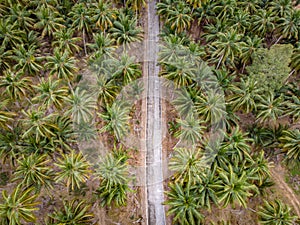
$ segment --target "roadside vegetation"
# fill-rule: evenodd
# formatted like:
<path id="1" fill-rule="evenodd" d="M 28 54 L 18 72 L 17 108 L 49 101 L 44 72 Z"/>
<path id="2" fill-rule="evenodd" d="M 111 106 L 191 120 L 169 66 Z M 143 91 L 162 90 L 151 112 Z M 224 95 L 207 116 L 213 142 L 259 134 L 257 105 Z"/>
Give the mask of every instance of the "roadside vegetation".
<path id="1" fill-rule="evenodd" d="M 300 11 L 296 9 L 296 2 L 282 0 L 270 1 L 238 1 L 234 0 L 206 1 L 163 0 L 156 4 L 163 26 L 161 37 L 163 41 L 160 54 L 161 76 L 173 81 L 181 91 L 173 102 L 178 118 L 170 118 L 169 127 L 175 139 L 189 144 L 187 148 L 174 148 L 168 167 L 175 172 L 168 182 L 169 189 L 166 191 L 168 212 L 174 224 L 209 224 L 210 219 L 212 224 L 231 224 L 231 220 L 219 220 L 216 211 L 238 210 L 243 214 L 252 214 L 251 219 L 243 221 L 237 224 L 298 224 L 299 220 L 292 209 L 279 199 L 272 200 L 273 184 L 270 168 L 285 164 L 286 170 L 293 170 L 295 177 L 299 177 L 300 166 L 299 147 L 299 64 Z M 213 128 L 215 124 L 224 125 L 220 128 L 224 132 L 221 140 L 215 139 L 215 145 L 211 145 L 210 134 L 219 131 Z M 213 159 L 207 164 L 207 154 Z M 253 205 L 254 200 L 258 205 Z"/>

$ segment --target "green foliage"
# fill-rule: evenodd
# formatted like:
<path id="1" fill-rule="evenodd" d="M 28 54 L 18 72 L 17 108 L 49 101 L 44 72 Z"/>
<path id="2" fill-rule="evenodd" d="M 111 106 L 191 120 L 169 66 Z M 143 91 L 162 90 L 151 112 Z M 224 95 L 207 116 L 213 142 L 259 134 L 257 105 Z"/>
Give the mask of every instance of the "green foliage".
<path id="1" fill-rule="evenodd" d="M 291 211 L 290 207 L 289 207 L 280 201 L 276 200 L 271 202 L 265 201 L 264 205 L 260 207 L 260 209 L 258 213 L 259 217 L 259 220 L 260 224 L 265 225 L 291 225 L 295 224 L 296 217 L 291 215 Z"/>
<path id="2" fill-rule="evenodd" d="M 274 93 L 270 91 L 268 91 L 262 96 L 258 96 L 258 99 L 259 103 L 257 104 L 257 108 L 258 112 L 257 116 L 256 116 L 258 120 L 262 122 L 266 121 L 275 123 L 278 118 L 283 114 L 282 103 L 283 105 L 283 97 L 282 95 L 277 97 L 275 97 Z"/>
<path id="3" fill-rule="evenodd" d="M 114 39 L 115 39 L 117 44 L 126 46 L 133 42 L 140 41 L 141 41 L 143 37 L 141 28 L 137 26 L 137 22 L 136 19 L 133 19 L 129 17 L 129 16 L 122 13 L 118 16 L 118 20 L 114 21 L 113 26 L 110 30 Z"/>
<path id="4" fill-rule="evenodd" d="M 109 206 L 114 203 L 117 207 L 118 206 L 126 205 L 127 195 L 131 190 L 129 187 L 129 181 L 130 181 L 128 168 L 127 155 L 125 154 L 109 154 L 99 163 L 99 168 L 97 172 L 100 178 L 100 185 L 97 191 L 101 201 L 102 206 L 108 205 Z"/>
<path id="5" fill-rule="evenodd" d="M 43 105 L 46 109 L 55 106 L 56 109 L 62 109 L 65 102 L 66 102 L 68 94 L 68 89 L 67 87 L 62 85 L 62 80 L 59 79 L 55 80 L 51 77 L 49 77 L 47 81 L 43 78 L 42 78 L 40 83 L 39 84 L 35 86 L 35 88 L 38 93 L 36 97 L 32 99 L 34 101 L 32 102 L 37 102 Z"/>
<path id="6" fill-rule="evenodd" d="M 178 34 L 185 31 L 185 30 L 190 28 L 193 18 L 191 14 L 191 9 L 188 4 L 183 1 L 170 1 L 166 0 L 168 1 L 163 1 L 157 4 L 158 12 L 159 15 L 166 18 L 166 25 L 170 26 L 171 30 L 175 31 Z"/>
<path id="7" fill-rule="evenodd" d="M 290 71 L 289 65 L 291 61 L 291 58 L 293 50 L 293 45 L 274 45 L 269 49 L 261 49 L 257 50 L 254 56 L 252 65 L 246 68 L 251 78 L 258 82 L 258 87 L 262 88 L 266 91 L 267 90 L 273 91 L 277 90 L 282 87 L 289 75 Z"/>
<path id="8" fill-rule="evenodd" d="M 67 187 L 71 189 L 69 190 L 73 190 L 76 188 L 80 188 L 82 183 L 86 182 L 86 181 L 89 177 L 91 172 L 89 168 L 90 166 L 89 164 L 84 157 L 81 152 L 76 154 L 74 150 L 69 154 L 63 154 L 62 156 L 55 165 L 60 169 L 57 173 L 55 178 L 56 182 L 60 182 L 61 181 L 65 182 Z"/>
<path id="9" fill-rule="evenodd" d="M 291 163 L 293 164 L 289 166 L 294 166 L 298 164 L 299 167 L 300 165 L 300 131 L 297 129 L 293 129 L 295 130 L 289 130 L 283 131 L 282 135 L 279 140 L 280 140 L 282 148 L 283 148 L 283 152 L 286 152 L 286 160 Z"/>
<path id="10" fill-rule="evenodd" d="M 8 96 L 13 100 L 19 100 L 24 97 L 29 93 L 32 91 L 32 79 L 29 77 L 25 77 L 23 73 L 19 71 L 6 70 L 3 75 L 0 76 L 0 88 L 4 88 L 4 93 Z"/>
<path id="11" fill-rule="evenodd" d="M 177 119 L 177 122 L 180 127 L 180 129 L 175 133 L 175 137 L 179 138 L 182 142 L 189 144 L 194 145 L 201 141 L 202 137 L 202 135 L 204 132 L 205 126 L 203 126 L 204 123 L 205 122 L 200 119 L 194 117 L 194 115 L 188 115 L 186 118 L 182 119 Z"/>
<path id="12" fill-rule="evenodd" d="M 129 116 L 130 109 L 125 101 L 116 101 L 109 107 L 107 107 L 105 112 L 98 114 L 102 118 L 105 123 L 105 124 L 101 129 L 102 132 L 111 132 L 117 139 L 119 142 L 129 131 L 129 124 L 130 114 Z"/>
<path id="13" fill-rule="evenodd" d="M 113 64 L 115 67 L 114 73 L 111 75 L 117 80 L 121 80 L 123 85 L 127 85 L 131 83 L 139 77 L 141 76 L 142 72 L 139 64 L 135 62 L 135 58 L 128 55 L 126 52 L 121 55 L 120 59 L 116 59 L 113 63 Z"/>
<path id="14" fill-rule="evenodd" d="M 36 154 L 32 154 L 28 156 L 24 156 L 20 159 L 18 159 L 18 166 L 14 174 L 14 180 L 22 181 L 21 182 L 25 186 L 29 186 L 34 185 L 37 189 L 35 190 L 40 190 L 43 185 L 47 188 L 51 188 L 53 184 L 51 184 L 53 172 L 50 166 L 49 165 L 50 161 L 47 156 L 48 155 L 42 155 L 40 156 Z"/>
<path id="15" fill-rule="evenodd" d="M 189 149 L 183 148 L 175 148 L 174 151 L 174 155 L 171 159 L 169 165 L 169 169 L 174 172 L 173 178 L 176 180 L 174 181 L 183 185 L 187 183 L 190 184 L 194 184 L 202 179 L 199 175 L 202 169 L 204 169 L 204 165 L 201 159 L 202 154 L 200 149 L 194 148 Z"/>
<path id="16" fill-rule="evenodd" d="M 73 200 L 69 201 L 67 200 L 63 201 L 63 207 L 60 209 L 55 209 L 54 213 L 50 215 L 51 221 L 53 225 L 56 224 L 81 225 L 90 225 L 93 220 L 94 216 L 90 211 L 91 205 L 87 204 L 87 202 L 85 201 L 73 199 Z"/>
<path id="17" fill-rule="evenodd" d="M 168 209 L 167 215 L 174 215 L 173 222 L 178 222 L 182 225 L 200 225 L 204 217 L 199 211 L 201 207 L 199 203 L 199 197 L 197 193 L 195 188 L 186 187 L 183 185 L 178 183 L 174 183 L 169 185 L 170 189 L 167 193 L 168 200 L 164 204 L 169 206 L 169 211 Z"/>
<path id="18" fill-rule="evenodd" d="M 234 111 L 242 110 L 246 113 L 253 112 L 251 111 L 256 111 L 257 106 L 255 101 L 258 97 L 262 91 L 262 86 L 260 89 L 259 86 L 258 81 L 257 81 L 253 78 L 245 78 L 247 79 L 243 79 L 238 83 L 233 85 L 230 89 L 233 93 L 228 99 L 229 103 L 233 110 Z"/>
<path id="19" fill-rule="evenodd" d="M 67 112 L 68 115 L 71 115 L 73 121 L 78 125 L 82 123 L 86 123 L 91 121 L 97 108 L 96 103 L 96 98 L 94 93 L 91 93 L 84 89 L 78 86 L 69 98 L 70 106 Z"/>
<path id="20" fill-rule="evenodd" d="M 45 67 L 50 69 L 50 75 L 55 75 L 59 78 L 67 81 L 71 81 L 74 77 L 74 73 L 78 71 L 78 69 L 75 64 L 76 64 L 77 60 L 76 61 L 75 57 L 70 56 L 68 51 L 60 52 L 58 48 L 54 49 L 54 53 L 53 56 L 48 56 L 47 58 L 47 62 L 45 65 Z"/>
<path id="21" fill-rule="evenodd" d="M 219 186 L 220 190 L 217 193 L 219 202 L 223 204 L 224 207 L 226 207 L 230 204 L 234 204 L 237 203 L 242 206 L 246 208 L 247 206 L 246 199 L 254 194 L 252 193 L 258 190 L 257 189 L 256 186 L 250 183 L 249 182 L 246 172 L 244 170 L 241 174 L 237 174 L 230 165 L 228 171 L 222 170 L 220 171 L 219 175 L 222 181 L 222 182 Z"/>
<path id="22" fill-rule="evenodd" d="M 34 187 L 27 188 L 23 188 L 19 185 L 13 190 L 11 194 L 8 194 L 6 190 L 2 191 L 2 195 L 3 199 L 0 202 L 0 218 L 1 224 L 6 225 L 20 225 L 24 224 L 24 221 L 29 222 L 35 222 L 36 218 L 33 212 L 39 209 L 35 207 L 39 204 L 35 201 L 38 196 L 32 193 L 34 189 Z"/>
<path id="23" fill-rule="evenodd" d="M 25 129 L 22 138 L 34 137 L 36 141 L 37 142 L 46 137 L 50 139 L 51 137 L 55 136 L 53 130 L 56 129 L 56 125 L 53 122 L 53 114 L 45 115 L 45 111 L 41 109 L 37 110 L 30 110 L 30 109 L 26 111 L 22 110 L 22 112 L 24 116 L 24 118 L 22 122 Z"/>

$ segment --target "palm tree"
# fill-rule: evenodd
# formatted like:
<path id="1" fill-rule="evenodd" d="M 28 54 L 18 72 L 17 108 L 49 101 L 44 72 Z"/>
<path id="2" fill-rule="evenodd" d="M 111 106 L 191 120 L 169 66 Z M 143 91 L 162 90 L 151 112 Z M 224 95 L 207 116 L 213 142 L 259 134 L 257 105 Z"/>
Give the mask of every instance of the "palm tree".
<path id="1" fill-rule="evenodd" d="M 90 166 L 81 152 L 77 153 L 73 150 L 68 154 L 64 154 L 63 153 L 62 158 L 58 159 L 58 163 L 54 163 L 59 169 L 55 177 L 55 181 L 58 182 L 62 181 L 67 184 L 66 185 L 69 190 L 75 190 L 75 188 L 79 189 L 81 186 L 81 184 L 86 182 L 86 181 L 89 177 L 90 172 L 91 172 L 89 168 Z"/>
<path id="2" fill-rule="evenodd" d="M 47 35 L 50 37 L 57 31 L 64 28 L 65 26 L 63 25 L 64 23 L 63 17 L 59 14 L 59 12 L 54 9 L 46 8 L 42 7 L 41 9 L 36 12 L 37 21 L 39 21 L 34 24 L 34 28 L 42 31 L 41 35 L 43 38 L 46 34 Z"/>
<path id="3" fill-rule="evenodd" d="M 262 96 L 258 96 L 258 100 L 259 102 L 257 105 L 257 109 L 258 113 L 256 116 L 257 120 L 261 121 L 262 123 L 266 121 L 270 122 L 271 119 L 275 124 L 275 121 L 281 116 L 283 112 L 282 108 L 283 100 L 283 96 L 275 97 L 274 93 L 271 91 L 268 92 Z"/>
<path id="4" fill-rule="evenodd" d="M 91 24 L 92 24 L 90 12 L 88 7 L 89 6 L 85 5 L 89 3 L 78 3 L 73 6 L 71 11 L 70 11 L 69 15 L 72 19 L 73 20 L 72 27 L 82 34 L 82 37 L 85 55 L 87 55 L 86 42 L 86 34 L 88 37 L 88 35 L 91 31 Z"/>
<path id="5" fill-rule="evenodd" d="M 54 131 L 55 135 L 53 142 L 56 146 L 65 152 L 65 150 L 71 151 L 72 148 L 71 147 L 74 142 L 75 144 L 75 133 L 73 125 L 73 122 L 69 116 L 57 116 L 55 119 L 56 130 Z"/>
<path id="6" fill-rule="evenodd" d="M 90 58 L 93 59 L 103 59 L 100 57 L 110 56 L 111 58 L 115 48 L 115 46 L 113 45 L 114 41 L 109 33 L 105 35 L 105 34 L 101 32 L 93 35 L 94 43 L 89 43 L 88 45 L 93 51 L 91 54 Z"/>
<path id="7" fill-rule="evenodd" d="M 194 13 L 193 13 L 196 18 L 198 18 L 198 22 L 199 26 L 201 24 L 207 25 L 209 22 L 214 20 L 216 16 L 215 11 L 213 10 L 215 6 L 216 2 L 205 1 L 205 3 L 201 4 L 201 7 L 196 7 Z M 195 0 L 198 1 L 200 0 Z"/>
<path id="8" fill-rule="evenodd" d="M 204 165 L 202 164 L 201 159 L 202 153 L 201 155 L 201 150 L 197 148 L 175 148 L 174 150 L 174 154 L 172 157 L 168 166 L 171 171 L 175 171 L 173 176 L 175 180 L 176 183 L 180 183 L 183 185 L 187 183 L 187 184 L 191 184 L 193 185 L 197 182 L 201 182 L 201 177 L 199 176 Z"/>
<path id="9" fill-rule="evenodd" d="M 166 215 L 174 215 L 173 222 L 178 222 L 182 225 L 200 225 L 204 217 L 199 211 L 201 207 L 199 203 L 199 197 L 196 191 L 196 188 L 185 187 L 179 183 L 174 183 L 169 185 L 170 189 L 167 193 L 168 200 L 163 204 L 168 205 L 169 209 Z"/>
<path id="10" fill-rule="evenodd" d="M 239 126 L 238 125 L 240 121 L 240 117 L 234 112 L 231 106 L 232 105 L 226 104 L 226 113 L 225 122 L 226 128 L 229 132 L 230 131 L 232 130 L 232 126 L 233 127 Z"/>
<path id="11" fill-rule="evenodd" d="M 35 21 L 32 17 L 32 11 L 25 6 L 25 7 L 18 3 L 16 4 L 11 5 L 9 12 L 9 16 L 8 17 L 13 25 L 17 26 L 20 29 L 24 29 L 27 31 L 28 31 L 33 28 L 33 25 Z"/>
<path id="12" fill-rule="evenodd" d="M 237 4 L 238 7 L 241 6 L 243 10 L 244 11 L 250 13 L 252 16 L 260 7 L 259 5 L 260 1 L 256 0 L 240 0 L 242 1 L 238 1 Z"/>
<path id="13" fill-rule="evenodd" d="M 22 43 L 23 41 L 23 37 L 25 36 L 25 32 L 23 30 L 17 29 L 19 28 L 15 25 L 13 25 L 9 19 L 5 19 L 4 18 L 0 19 L 0 40 L 2 44 L 1 46 L 6 48 L 7 47 L 12 47 L 17 46 L 17 45 Z"/>
<path id="14" fill-rule="evenodd" d="M 101 31 L 103 31 L 104 34 L 106 30 L 107 30 L 113 26 L 113 20 L 116 19 L 116 13 L 112 8 L 112 6 L 110 2 L 107 2 L 103 0 L 99 0 L 93 4 L 93 15 L 92 19 L 95 23 L 96 27 L 99 27 Z"/>
<path id="15" fill-rule="evenodd" d="M 265 37 L 267 35 L 265 34 L 270 34 L 274 31 L 275 27 L 275 21 L 276 17 L 273 11 L 262 9 L 260 9 L 253 15 L 252 20 L 252 28 L 251 28 L 257 35 L 261 37 Z"/>
<path id="16" fill-rule="evenodd" d="M 126 6 L 130 6 L 130 8 L 131 8 L 136 12 L 136 16 L 137 18 L 137 14 L 141 9 L 142 7 L 146 7 L 147 3 L 146 4 L 146 0 L 127 0 L 126 2 Z"/>
<path id="17" fill-rule="evenodd" d="M 129 116 L 130 109 L 125 101 L 115 101 L 112 105 L 112 106 L 107 107 L 105 112 L 99 114 L 100 118 L 104 121 L 105 125 L 101 128 L 100 132 L 111 132 L 117 139 L 119 141 L 126 135 L 128 134 L 129 130 L 129 124 L 130 114 Z"/>
<path id="18" fill-rule="evenodd" d="M 84 89 L 79 87 L 77 87 L 74 92 L 72 92 L 71 96 L 69 96 L 70 107 L 66 113 L 68 114 L 66 115 L 71 115 L 73 121 L 78 125 L 83 122 L 86 123 L 86 122 L 90 122 L 94 117 L 95 110 L 97 109 L 96 102 L 97 98 L 93 92 L 91 93 Z"/>
<path id="19" fill-rule="evenodd" d="M 291 15 L 290 14 L 292 10 L 292 1 L 290 0 L 280 0 L 276 1 L 272 1 L 268 2 L 269 10 L 270 10 L 275 13 L 281 18 L 283 18 L 289 15 Z"/>
<path id="20" fill-rule="evenodd" d="M 242 35 L 237 33 L 236 31 L 231 29 L 232 30 L 230 30 L 226 32 L 221 32 L 217 34 L 217 39 L 210 44 L 210 45 L 213 50 L 211 55 L 212 59 L 217 61 L 217 65 L 216 68 L 218 69 L 220 65 L 224 65 L 227 61 L 231 66 L 235 67 L 234 62 L 235 64 L 236 57 L 238 57 L 241 53 L 241 41 Z"/>
<path id="21" fill-rule="evenodd" d="M 136 19 L 130 18 L 130 16 L 123 13 L 119 14 L 119 15 L 118 19 L 114 21 L 113 26 L 110 30 L 111 33 L 113 38 L 115 39 L 117 44 L 125 46 L 128 45 L 133 42 L 141 41 L 143 37 L 141 28 L 137 26 L 137 22 Z"/>
<path id="22" fill-rule="evenodd" d="M 300 160 L 300 131 L 297 129 L 293 129 L 295 130 L 289 130 L 283 131 L 282 135 L 279 139 L 284 152 L 286 152 L 286 160 L 294 165 L 295 165 L 299 164 Z"/>
<path id="23" fill-rule="evenodd" d="M 74 123 L 74 133 L 76 136 L 76 140 L 83 141 L 87 142 L 88 141 L 96 140 L 99 136 L 98 135 L 98 131 L 96 127 L 96 123 L 92 122 L 86 122 L 82 121 L 78 124 Z"/>
<path id="24" fill-rule="evenodd" d="M 36 142 L 38 142 L 42 139 L 46 137 L 50 139 L 56 134 L 52 131 L 56 129 L 56 125 L 52 122 L 53 114 L 45 115 L 45 113 L 41 108 L 37 110 L 32 110 L 28 109 L 27 111 L 22 110 L 23 116 L 24 114 L 24 118 L 22 122 L 25 131 L 23 134 L 22 138 L 26 138 L 31 136 L 35 138 Z"/>
<path id="25" fill-rule="evenodd" d="M 278 32 L 282 35 L 277 39 L 276 43 L 278 43 L 281 38 L 285 38 L 290 39 L 294 38 L 297 42 L 299 39 L 299 35 L 300 31 L 299 26 L 300 28 L 300 11 L 298 10 L 292 10 L 291 13 L 284 17 L 281 17 L 278 21 Z"/>
<path id="26" fill-rule="evenodd" d="M 187 53 L 187 50 L 184 45 L 186 41 L 186 39 L 173 34 L 169 34 L 169 35 L 163 37 L 163 43 L 158 54 L 159 56 L 159 63 L 163 64 L 169 64 L 175 61 L 178 61 L 179 57 L 183 55 L 182 53 Z"/>
<path id="27" fill-rule="evenodd" d="M 240 54 L 241 61 L 243 65 L 242 72 L 243 74 L 246 65 L 250 63 L 257 49 L 261 48 L 262 43 L 262 39 L 255 35 L 253 38 L 248 36 L 245 36 L 245 40 L 241 43 L 241 56 Z"/>
<path id="28" fill-rule="evenodd" d="M 109 206 L 114 203 L 118 206 L 126 205 L 127 195 L 131 190 L 129 187 L 129 180 L 130 182 L 128 167 L 127 159 L 127 155 L 125 154 L 118 155 L 114 154 L 109 154 L 100 162 L 97 174 L 100 178 L 100 185 L 97 191 L 101 200 L 101 205 L 103 206 L 107 205 Z"/>
<path id="29" fill-rule="evenodd" d="M 36 218 L 33 212 L 39 209 L 35 207 L 39 204 L 35 201 L 38 195 L 32 193 L 35 187 L 26 188 L 22 188 L 19 184 L 12 192 L 11 194 L 7 194 L 6 190 L 2 191 L 2 195 L 3 199 L 1 200 L 0 207 L 0 214 L 1 224 L 6 225 L 19 225 L 24 224 L 24 221 L 29 222 L 35 222 Z"/>
<path id="30" fill-rule="evenodd" d="M 114 60 L 115 70 L 112 76 L 117 79 L 123 81 L 121 82 L 125 85 L 127 85 L 131 83 L 136 79 L 141 76 L 142 72 L 140 66 L 140 64 L 136 63 L 135 62 L 135 58 L 133 57 L 128 56 L 128 55 L 126 52 L 121 55 L 120 60 Z"/>
<path id="31" fill-rule="evenodd" d="M 182 119 L 177 119 L 177 123 L 179 124 L 180 128 L 175 134 L 175 137 L 180 139 L 180 141 L 182 141 L 188 144 L 196 145 L 198 142 L 202 140 L 202 135 L 204 132 L 204 130 L 206 127 L 200 125 L 204 122 L 196 117 L 195 119 L 193 115 L 188 115 L 186 118 Z"/>
<path id="32" fill-rule="evenodd" d="M 53 77 L 49 77 L 46 81 L 43 77 L 39 84 L 33 87 L 37 90 L 38 95 L 33 98 L 32 101 L 36 101 L 42 103 L 42 106 L 45 106 L 46 109 L 50 108 L 53 104 L 57 109 L 62 109 L 63 106 L 67 99 L 68 93 L 68 89 L 66 86 L 62 86 L 61 83 L 62 81 L 58 79 L 58 80 L 53 81 Z"/>
<path id="33" fill-rule="evenodd" d="M 232 17 L 235 13 L 236 5 L 237 5 L 237 1 L 233 0 L 221 0 L 223 1 L 218 1 L 219 4 L 216 4 L 215 8 L 214 6 L 214 11 L 216 11 L 218 16 L 217 15 L 218 19 L 224 20 L 224 22 L 226 18 L 228 18 Z"/>
<path id="34" fill-rule="evenodd" d="M 52 42 L 52 46 L 55 48 L 59 48 L 57 49 L 61 52 L 67 51 L 70 55 L 72 55 L 76 52 L 78 53 L 81 49 L 78 44 L 81 40 L 81 38 L 79 37 L 74 37 L 74 33 L 73 29 L 69 28 L 65 28 L 57 31 L 52 35 L 54 35 L 54 39 Z"/>
<path id="35" fill-rule="evenodd" d="M 270 201 L 272 202 L 265 201 L 263 206 L 260 206 L 260 209 L 258 213 L 259 217 L 259 220 L 260 224 L 265 225 L 283 225 L 281 224 L 287 225 L 291 225 L 295 224 L 296 217 L 291 215 L 291 208 L 286 205 L 279 200 L 274 200 L 276 201 Z"/>
<path id="36" fill-rule="evenodd" d="M 234 111 L 241 110 L 242 110 L 247 113 L 254 111 L 256 111 L 257 105 L 255 101 L 256 101 L 261 92 L 261 90 L 262 89 L 258 88 L 258 83 L 254 79 L 250 78 L 243 79 L 243 77 L 240 82 L 236 85 L 232 86 L 231 90 L 232 90 L 233 94 L 229 97 L 229 103 L 232 107 Z"/>
<path id="37" fill-rule="evenodd" d="M 174 82 L 176 88 L 180 88 L 181 87 L 190 85 L 193 83 L 193 79 L 195 76 L 197 69 L 194 63 L 190 61 L 188 61 L 183 57 L 182 57 L 177 60 L 172 62 L 171 62 L 165 66 L 165 68 L 161 71 L 160 75 L 164 78 L 171 80 Z"/>
<path id="38" fill-rule="evenodd" d="M 45 65 L 45 67 L 50 69 L 50 75 L 55 75 L 60 79 L 65 80 L 69 82 L 73 80 L 74 74 L 79 70 L 76 66 L 76 61 L 75 57 L 71 57 L 67 51 L 65 51 L 61 53 L 58 48 L 54 49 L 54 55 L 52 56 L 48 56 L 47 58 L 47 62 Z"/>
<path id="39" fill-rule="evenodd" d="M 28 49 L 31 46 L 38 46 L 39 49 L 44 43 L 43 44 L 42 39 L 38 32 L 34 30 L 30 30 L 26 35 L 24 39 L 24 43 L 23 43 Z"/>
<path id="40" fill-rule="evenodd" d="M 271 164 L 268 161 L 265 157 L 264 155 L 264 151 L 260 151 L 260 152 L 254 155 L 253 158 L 253 163 L 251 166 L 249 175 L 250 179 L 257 180 L 258 180 L 258 184 L 259 186 L 263 185 L 264 181 L 268 178 L 270 178 L 270 172 L 269 168 Z"/>
<path id="41" fill-rule="evenodd" d="M 217 194 L 219 198 L 219 202 L 221 203 L 222 202 L 224 207 L 227 207 L 229 203 L 232 204 L 238 203 L 240 205 L 246 208 L 247 207 L 246 200 L 248 197 L 253 196 L 251 192 L 256 191 L 256 186 L 252 184 L 249 183 L 247 175 L 245 171 L 243 171 L 241 175 L 236 174 L 233 170 L 232 166 L 230 164 L 228 167 L 228 171 L 224 170 L 220 171 L 219 175 L 222 181 L 221 187 L 222 187 L 220 191 Z"/>
<path id="42" fill-rule="evenodd" d="M 189 29 L 193 20 L 193 18 L 191 14 L 191 10 L 190 8 L 185 2 L 181 1 L 177 1 L 176 4 L 176 6 L 169 9 L 167 13 L 167 17 L 166 24 L 170 25 L 171 29 L 175 31 L 178 34 L 182 32 L 187 29 Z"/>
<path id="43" fill-rule="evenodd" d="M 211 125 L 220 123 L 225 117 L 227 113 L 226 114 L 225 102 L 224 98 L 222 94 L 217 92 L 218 91 L 209 90 L 211 91 L 207 91 L 201 95 L 200 96 L 197 103 L 196 104 L 196 108 L 197 112 L 200 116 L 206 123 L 210 123 Z"/>
<path id="44" fill-rule="evenodd" d="M 91 205 L 82 200 L 72 199 L 74 200 L 68 201 L 64 200 L 63 203 L 63 207 L 60 209 L 55 209 L 54 213 L 50 215 L 50 217 L 53 221 L 51 223 L 56 224 L 81 225 L 89 225 L 93 221 L 94 215 L 90 212 Z"/>
<path id="45" fill-rule="evenodd" d="M 296 71 L 300 71 L 300 47 L 296 48 L 298 49 L 294 49 L 293 56 L 292 54 L 291 61 L 291 67 Z"/>
<path id="46" fill-rule="evenodd" d="M 44 57 L 40 56 L 39 51 L 35 45 L 31 45 L 27 47 L 26 47 L 22 44 L 13 48 L 11 59 L 12 59 L 16 62 L 15 67 L 16 70 L 19 70 L 26 74 L 33 75 L 42 70 L 43 66 L 42 68 L 41 62 L 43 58 Z"/>
<path id="47" fill-rule="evenodd" d="M 21 184 L 28 187 L 32 185 L 36 188 L 36 191 L 40 191 L 41 187 L 44 186 L 47 188 L 51 188 L 52 186 L 51 181 L 52 183 L 52 169 L 48 166 L 50 161 L 47 155 L 44 155 L 32 154 L 28 156 L 23 155 L 21 159 L 18 159 L 18 166 L 15 171 L 13 180 L 16 181 L 21 181 Z"/>
<path id="48" fill-rule="evenodd" d="M 199 195 L 199 202 L 201 206 L 207 208 L 210 212 L 211 210 L 211 204 L 213 203 L 217 205 L 218 203 L 217 193 L 215 192 L 219 189 L 221 182 L 220 178 L 219 180 L 217 177 L 216 179 L 214 165 L 212 170 L 208 170 L 208 169 L 201 173 L 201 181 L 196 185 L 197 187 L 197 192 Z"/>
<path id="49" fill-rule="evenodd" d="M 20 72 L 13 72 L 9 69 L 5 71 L 4 70 L 4 75 L 0 77 L 0 88 L 5 88 L 4 93 L 12 99 L 15 100 L 19 100 L 27 96 L 27 94 L 31 92 L 32 90 L 32 82 L 31 78 L 27 77 L 23 77 L 23 74 Z"/>
<path id="50" fill-rule="evenodd" d="M 230 22 L 232 28 L 238 32 L 244 34 L 249 28 L 251 24 L 250 21 L 250 14 L 242 10 L 238 10 L 238 11 L 234 13 L 234 17 L 227 22 Z"/>
<path id="51" fill-rule="evenodd" d="M 227 153 L 227 155 L 232 157 L 232 161 L 236 161 L 241 162 L 246 160 L 250 160 L 250 162 L 252 158 L 250 155 L 251 149 L 248 143 L 252 141 L 252 139 L 248 138 L 247 139 L 247 134 L 245 134 L 241 131 L 239 127 L 233 128 L 230 133 L 225 133 L 224 136 L 224 141 L 222 144 L 221 148 L 222 148 L 226 149 Z"/>
<path id="52" fill-rule="evenodd" d="M 200 90 L 194 87 L 188 88 L 183 87 L 178 91 L 176 92 L 177 96 L 176 97 L 172 102 L 172 103 L 176 109 L 176 112 L 178 112 L 180 118 L 185 118 L 190 115 L 194 113 L 195 114 L 196 113 L 195 110 L 196 110 L 195 105 L 199 99 L 199 95 L 201 94 Z"/>
<path id="53" fill-rule="evenodd" d="M 169 17 L 168 16 L 169 12 L 173 10 L 174 7 L 176 7 L 176 1 L 170 0 L 163 0 L 165 1 L 161 1 L 157 2 L 156 6 L 158 15 L 162 17 L 161 18 L 165 19 Z"/>
<path id="54" fill-rule="evenodd" d="M 52 10 L 54 10 L 57 8 L 55 7 L 59 5 L 59 4 L 58 0 L 33 0 L 28 4 L 32 7 L 35 7 L 35 11 L 38 11 L 45 8 Z"/>
<path id="55" fill-rule="evenodd" d="M 290 100 L 286 102 L 285 107 L 287 108 L 286 113 L 286 115 L 291 115 L 293 117 L 294 121 L 298 121 L 300 118 L 300 97 L 295 95 L 293 95 Z"/>
<path id="56" fill-rule="evenodd" d="M 97 81 L 96 85 L 98 98 L 98 103 L 103 106 L 108 106 L 112 103 L 116 96 L 118 92 L 119 87 L 117 85 L 114 79 L 107 79 L 104 75 L 100 75 L 97 77 Z"/>

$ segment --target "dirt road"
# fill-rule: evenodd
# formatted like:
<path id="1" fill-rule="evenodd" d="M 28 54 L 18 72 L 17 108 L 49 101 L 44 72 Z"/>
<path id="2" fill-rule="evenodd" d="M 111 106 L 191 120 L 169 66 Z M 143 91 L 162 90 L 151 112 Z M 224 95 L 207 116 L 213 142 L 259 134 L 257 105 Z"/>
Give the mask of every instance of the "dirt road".
<path id="1" fill-rule="evenodd" d="M 147 208 L 147 225 L 165 225 L 165 212 L 164 207 L 162 204 L 164 200 L 163 188 L 162 153 L 162 121 L 161 98 L 161 85 L 158 78 L 159 68 L 157 64 L 157 56 L 159 49 L 158 40 L 159 42 L 159 19 L 157 15 L 155 5 L 157 1 L 154 0 L 148 2 L 147 15 L 147 27 L 145 32 L 146 50 L 144 65 L 147 79 L 147 102 L 146 106 L 147 108 L 146 112 L 147 116 L 146 131 L 146 187 L 147 202 L 146 200 Z"/>

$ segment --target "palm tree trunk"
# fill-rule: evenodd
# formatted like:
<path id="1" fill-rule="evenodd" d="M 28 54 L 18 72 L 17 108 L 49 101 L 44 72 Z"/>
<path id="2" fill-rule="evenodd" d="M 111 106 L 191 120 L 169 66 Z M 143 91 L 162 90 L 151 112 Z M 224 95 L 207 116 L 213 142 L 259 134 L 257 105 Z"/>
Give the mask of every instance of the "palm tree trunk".
<path id="1" fill-rule="evenodd" d="M 83 42 L 85 55 L 86 57 L 87 55 L 86 43 L 85 38 L 85 29 L 83 29 L 83 34 L 82 32 L 83 38 Z"/>
<path id="2" fill-rule="evenodd" d="M 293 69 L 289 74 L 287 78 L 286 79 L 285 83 L 283 84 L 287 84 L 289 78 L 295 71 L 295 69 Z"/>
<path id="3" fill-rule="evenodd" d="M 283 36 L 281 35 L 274 44 L 276 44 L 281 40 Z"/>
<path id="4" fill-rule="evenodd" d="M 223 59 L 224 55 L 225 54 L 223 54 L 219 61 L 217 66 L 216 69 L 218 69 Z"/>
<path id="5" fill-rule="evenodd" d="M 247 64 L 243 63 L 242 72 L 243 73 L 246 65 Z"/>

